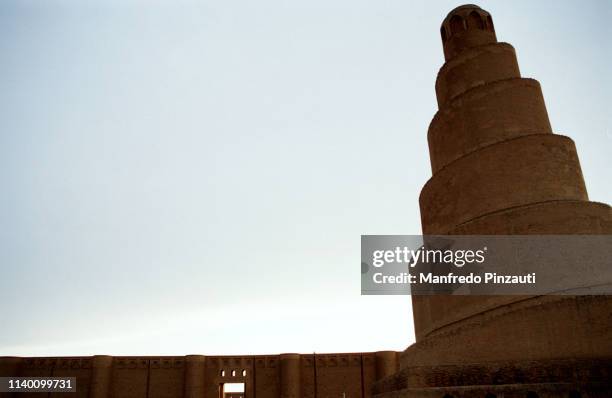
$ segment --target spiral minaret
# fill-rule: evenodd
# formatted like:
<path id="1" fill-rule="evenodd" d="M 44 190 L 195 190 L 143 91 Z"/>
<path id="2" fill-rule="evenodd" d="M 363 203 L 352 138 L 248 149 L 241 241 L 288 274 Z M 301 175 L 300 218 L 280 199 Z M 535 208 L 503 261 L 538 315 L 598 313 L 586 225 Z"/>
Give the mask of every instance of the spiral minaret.
<path id="1" fill-rule="evenodd" d="M 440 29 L 445 61 L 438 74 L 435 86 L 439 109 L 430 124 L 428 134 L 432 176 L 422 189 L 420 203 L 423 234 L 444 235 L 608 234 L 612 234 L 612 210 L 608 205 L 589 201 L 574 142 L 568 137 L 553 133 L 540 86 L 536 80 L 521 77 L 514 48 L 510 44 L 498 42 L 492 17 L 488 12 L 475 5 L 464 5 L 452 10 L 444 20 Z M 453 388 L 473 388 L 477 396 L 504 390 L 497 384 L 504 383 L 519 391 L 566 391 L 560 397 L 588 387 L 591 395 L 596 394 L 598 383 L 597 369 L 611 370 L 612 344 L 609 331 L 612 324 L 612 301 L 609 296 L 413 296 L 413 312 L 417 342 L 401 354 L 401 372 L 377 387 L 379 392 L 394 390 L 400 385 L 414 392 L 405 396 L 427 396 L 419 389 L 445 387 L 454 397 Z M 545 376 L 549 372 L 568 372 L 557 378 Z M 582 380 L 567 375 L 583 374 Z M 508 365 L 515 371 L 501 371 Z M 527 385 L 538 384 L 540 389 Z"/>

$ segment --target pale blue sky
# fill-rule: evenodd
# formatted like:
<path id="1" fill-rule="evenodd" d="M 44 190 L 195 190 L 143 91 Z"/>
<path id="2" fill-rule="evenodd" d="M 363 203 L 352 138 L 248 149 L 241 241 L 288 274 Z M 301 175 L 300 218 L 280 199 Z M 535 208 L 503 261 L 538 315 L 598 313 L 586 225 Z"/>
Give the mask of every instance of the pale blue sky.
<path id="1" fill-rule="evenodd" d="M 430 176 L 426 129 L 436 110 L 434 81 L 443 60 L 438 25 L 457 1 L 354 0 L 258 1 L 31 0 L 2 2 L 0 6 L 0 118 L 2 125 L 0 136 L 0 266 L 0 355 L 209 354 L 350 351 L 406 348 L 414 339 L 409 297 L 360 296 L 359 249 L 360 234 L 419 234 L 418 192 Z M 604 1 L 497 1 L 478 3 L 493 14 L 498 39 L 515 45 L 523 75 L 540 80 L 554 130 L 575 139 L 591 200 L 612 202 L 610 153 L 612 149 L 610 64 L 611 3 Z"/>

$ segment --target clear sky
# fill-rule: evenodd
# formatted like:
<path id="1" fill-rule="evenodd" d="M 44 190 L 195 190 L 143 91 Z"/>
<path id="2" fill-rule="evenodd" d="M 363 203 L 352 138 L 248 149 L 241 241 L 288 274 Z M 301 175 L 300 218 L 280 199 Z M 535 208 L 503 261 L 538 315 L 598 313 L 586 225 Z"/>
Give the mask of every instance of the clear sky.
<path id="1" fill-rule="evenodd" d="M 418 194 L 430 175 L 426 130 L 436 110 L 434 81 L 443 60 L 439 31 L 440 22 L 458 1 L 354 0 L 262 1 L 6 0 L 0 4 L 0 184 L 0 355 L 159 355 L 402 350 L 414 341 L 410 297 L 360 296 L 360 234 L 420 234 Z M 591 200 L 612 203 L 611 45 L 612 2 L 604 1 L 497 1 L 478 3 L 493 14 L 498 39 L 515 45 L 523 75 L 540 80 L 554 130 L 575 139 Z"/>

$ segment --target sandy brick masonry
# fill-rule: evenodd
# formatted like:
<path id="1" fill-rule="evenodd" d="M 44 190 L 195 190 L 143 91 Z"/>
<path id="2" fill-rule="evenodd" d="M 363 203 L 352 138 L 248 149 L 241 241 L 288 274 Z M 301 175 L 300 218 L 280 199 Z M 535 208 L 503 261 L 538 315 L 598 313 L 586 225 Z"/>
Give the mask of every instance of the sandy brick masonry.
<path id="1" fill-rule="evenodd" d="M 77 393 L 70 395 L 76 398 L 220 398 L 220 383 L 245 383 L 245 397 L 262 398 L 317 398 L 327 397 L 370 398 L 373 382 L 398 371 L 398 352 L 384 351 L 371 353 L 258 355 L 254 356 L 213 356 L 193 355 L 173 357 L 114 357 L 108 356 L 48 358 L 24 358 L 8 357 L 0 358 L 0 375 L 22 377 L 31 376 L 75 376 L 77 380 Z M 42 397 L 41 393 L 12 393 L 16 397 Z M 50 397 L 68 394 L 50 393 Z M 12 395 L 0 393 L 4 398 Z"/>
<path id="2" fill-rule="evenodd" d="M 571 138 L 553 133 L 539 82 L 521 77 L 514 48 L 510 44 L 497 42 L 492 16 L 476 5 L 464 5 L 452 10 L 444 20 L 440 29 L 446 61 L 438 73 L 436 88 L 439 109 L 429 126 L 428 141 L 433 175 L 423 188 L 419 199 L 423 233 L 459 235 L 612 234 L 612 209 L 608 205 L 589 201 L 575 145 Z M 401 353 L 399 372 L 375 384 L 376 398 L 425 397 L 539 398 L 546 397 L 612 397 L 612 297 L 606 296 L 413 296 L 413 313 L 417 342 Z"/>

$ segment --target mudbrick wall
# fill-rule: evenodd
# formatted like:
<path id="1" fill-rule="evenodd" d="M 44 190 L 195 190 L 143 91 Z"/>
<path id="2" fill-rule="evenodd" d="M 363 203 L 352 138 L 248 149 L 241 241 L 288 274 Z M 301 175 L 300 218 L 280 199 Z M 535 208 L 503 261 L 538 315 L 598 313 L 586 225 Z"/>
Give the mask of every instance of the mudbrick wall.
<path id="1" fill-rule="evenodd" d="M 398 368 L 398 352 L 383 351 L 371 353 L 257 355 L 253 356 L 207 356 L 197 355 L 162 357 L 118 357 L 104 356 L 82 357 L 52 357 L 30 358 L 0 357 L 0 376 L 23 377 L 77 377 L 77 391 L 73 398 L 219 398 L 222 383 L 244 383 L 246 398 L 370 398 L 373 382 L 396 372 Z M 0 393 L 0 397 L 53 397 L 67 393 Z"/>

